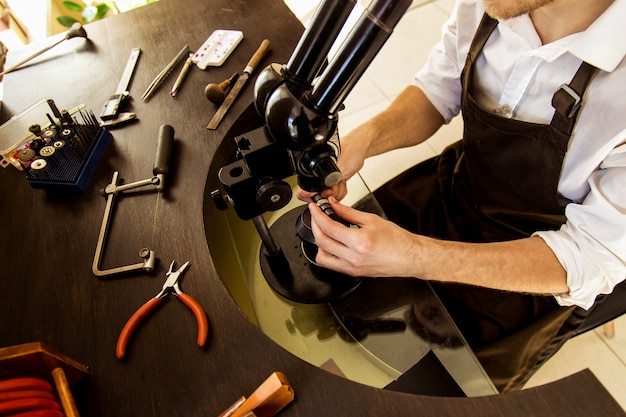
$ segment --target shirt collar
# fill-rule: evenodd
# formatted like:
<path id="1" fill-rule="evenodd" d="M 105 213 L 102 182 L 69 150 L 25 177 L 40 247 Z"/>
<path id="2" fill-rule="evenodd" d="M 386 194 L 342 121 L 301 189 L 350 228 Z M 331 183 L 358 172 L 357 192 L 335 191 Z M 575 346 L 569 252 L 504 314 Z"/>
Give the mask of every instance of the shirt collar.
<path id="1" fill-rule="evenodd" d="M 570 53 L 602 70 L 609 72 L 613 71 L 621 62 L 626 54 L 626 25 L 624 21 L 626 14 L 626 0 L 615 0 L 603 14 L 584 32 L 574 40 L 569 49 Z"/>
<path id="2" fill-rule="evenodd" d="M 607 9 L 586 31 L 571 35 L 559 41 L 557 45 L 546 45 L 542 47 L 531 20 L 528 15 L 500 21 L 522 37 L 531 45 L 538 49 L 561 49 L 561 53 L 566 51 L 604 71 L 611 72 L 620 64 L 626 54 L 626 42 L 622 41 L 626 38 L 626 24 L 622 21 L 626 13 L 626 0 L 615 0 Z M 560 53 L 543 51 L 541 55 L 550 60 Z"/>

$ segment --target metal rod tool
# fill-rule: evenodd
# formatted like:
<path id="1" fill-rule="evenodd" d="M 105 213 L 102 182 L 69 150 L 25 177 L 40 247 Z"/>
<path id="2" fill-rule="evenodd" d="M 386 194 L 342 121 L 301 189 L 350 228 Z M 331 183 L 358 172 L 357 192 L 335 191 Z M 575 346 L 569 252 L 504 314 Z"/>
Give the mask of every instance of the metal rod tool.
<path id="1" fill-rule="evenodd" d="M 66 40 L 77 37 L 87 38 L 87 34 L 85 30 L 80 23 L 76 22 L 71 27 L 66 33 L 65 37 L 50 45 L 40 50 L 26 58 L 21 61 L 13 66 L 0 73 L 0 77 L 3 75 L 13 71 L 17 69 L 24 64 L 29 61 L 49 50 L 55 46 Z"/>
<path id="2" fill-rule="evenodd" d="M 168 125 L 162 125 L 159 131 L 159 135 L 157 143 L 157 149 L 153 171 L 153 177 L 143 180 L 122 185 L 118 185 L 118 171 L 114 172 L 111 182 L 101 192 L 107 197 L 107 201 L 92 266 L 92 272 L 99 277 L 105 277 L 130 272 L 142 270 L 146 272 L 151 272 L 154 268 L 156 259 L 153 251 L 147 248 L 140 249 L 139 256 L 144 260 L 135 264 L 103 270 L 99 269 L 106 240 L 109 224 L 113 210 L 114 200 L 117 195 L 140 187 L 153 186 L 155 191 L 159 191 L 163 190 L 165 177 L 169 172 L 169 165 L 174 143 L 174 128 Z"/>

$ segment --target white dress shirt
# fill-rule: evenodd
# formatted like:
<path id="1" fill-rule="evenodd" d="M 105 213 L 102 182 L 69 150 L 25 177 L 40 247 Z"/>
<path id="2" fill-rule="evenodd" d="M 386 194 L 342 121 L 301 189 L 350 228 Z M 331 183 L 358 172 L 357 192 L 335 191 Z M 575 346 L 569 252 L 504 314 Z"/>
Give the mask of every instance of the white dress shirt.
<path id="1" fill-rule="evenodd" d="M 577 305 L 589 309 L 598 294 L 610 293 L 614 286 L 626 278 L 626 58 L 626 0 L 617 0 L 586 30 L 545 45 L 540 40 L 528 15 L 501 21 L 490 37 L 476 63 L 474 96 L 483 107 L 503 116 L 530 122 L 549 124 L 554 111 L 551 105 L 552 96 L 562 84 L 570 82 L 583 60 L 599 68 L 587 89 L 565 159 L 558 187 L 560 194 L 575 202 L 566 207 L 567 222 L 557 231 L 538 231 L 535 235 L 540 236 L 552 249 L 566 271 L 569 293 L 554 296 L 561 305 Z M 481 0 L 458 0 L 453 13 L 442 29 L 442 39 L 432 50 L 425 66 L 416 75 L 414 83 L 423 90 L 447 122 L 459 114 L 461 90 L 460 75 L 475 31 L 484 12 Z"/>

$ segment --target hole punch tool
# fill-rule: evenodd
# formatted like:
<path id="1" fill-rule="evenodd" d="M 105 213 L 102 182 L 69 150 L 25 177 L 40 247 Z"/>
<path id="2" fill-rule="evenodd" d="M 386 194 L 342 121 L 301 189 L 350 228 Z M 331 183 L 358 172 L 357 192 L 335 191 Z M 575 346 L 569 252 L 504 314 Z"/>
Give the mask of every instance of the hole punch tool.
<path id="1" fill-rule="evenodd" d="M 116 358 L 123 359 L 125 355 L 127 346 L 134 331 L 137 327 L 168 295 L 172 294 L 187 306 L 193 313 L 196 319 L 198 327 L 197 345 L 201 347 L 205 345 L 208 335 L 208 320 L 205 311 L 197 301 L 189 295 L 182 292 L 179 287 L 179 282 L 180 278 L 189 265 L 189 260 L 178 269 L 174 270 L 176 260 L 172 262 L 166 275 L 168 277 L 163 286 L 161 291 L 137 310 L 126 323 L 119 336 L 116 348 Z"/>
<path id="2" fill-rule="evenodd" d="M 157 143 L 157 149 L 153 171 L 153 177 L 146 179 L 126 184 L 118 185 L 119 172 L 115 170 L 111 182 L 101 192 L 107 199 L 104 215 L 100 231 L 93 263 L 92 266 L 92 272 L 99 277 L 105 277 L 130 272 L 142 270 L 146 272 L 151 272 L 154 268 L 156 259 L 153 251 L 147 248 L 140 249 L 139 255 L 144 261 L 131 265 L 113 268 L 101 271 L 100 266 L 110 220 L 113 209 L 115 197 L 119 194 L 127 192 L 141 187 L 152 186 L 158 193 L 164 189 L 165 181 L 165 177 L 169 172 L 169 164 L 174 144 L 174 128 L 168 125 L 161 125 Z"/>
<path id="3" fill-rule="evenodd" d="M 240 74 L 236 73 L 229 78 L 225 80 L 218 84 L 216 83 L 210 83 L 206 86 L 204 91 L 206 96 L 209 101 L 215 104 L 221 104 L 225 100 L 227 92 L 232 84 L 235 83 Z"/>

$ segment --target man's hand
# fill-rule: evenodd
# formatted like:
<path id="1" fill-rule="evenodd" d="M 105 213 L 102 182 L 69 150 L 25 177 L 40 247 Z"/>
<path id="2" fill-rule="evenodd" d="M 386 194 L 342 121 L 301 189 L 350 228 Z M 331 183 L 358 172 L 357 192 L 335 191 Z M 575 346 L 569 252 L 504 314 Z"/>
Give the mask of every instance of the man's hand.
<path id="1" fill-rule="evenodd" d="M 394 224 L 376 215 L 356 210 L 337 202 L 334 198 L 330 196 L 329 201 L 338 216 L 344 220 L 359 227 L 347 227 L 341 223 L 334 221 L 324 214 L 316 204 L 310 204 L 309 208 L 312 218 L 312 228 L 318 248 L 316 263 L 324 267 L 353 276 L 388 277 L 393 276 L 411 276 L 415 269 L 416 240 L 416 236 Z"/>
<path id="2" fill-rule="evenodd" d="M 359 228 L 350 228 L 329 218 L 314 204 L 309 204 L 312 220 L 312 230 L 319 250 L 315 261 L 320 265 L 353 276 L 386 277 L 416 277 L 421 279 L 474 285 L 501 290 L 539 294 L 562 294 L 568 292 L 566 273 L 554 254 L 541 238 L 533 237 L 503 242 L 485 243 L 469 243 L 440 240 L 411 233 L 376 215 L 359 211 L 339 203 L 331 196 L 328 200 L 337 216 Z"/>

